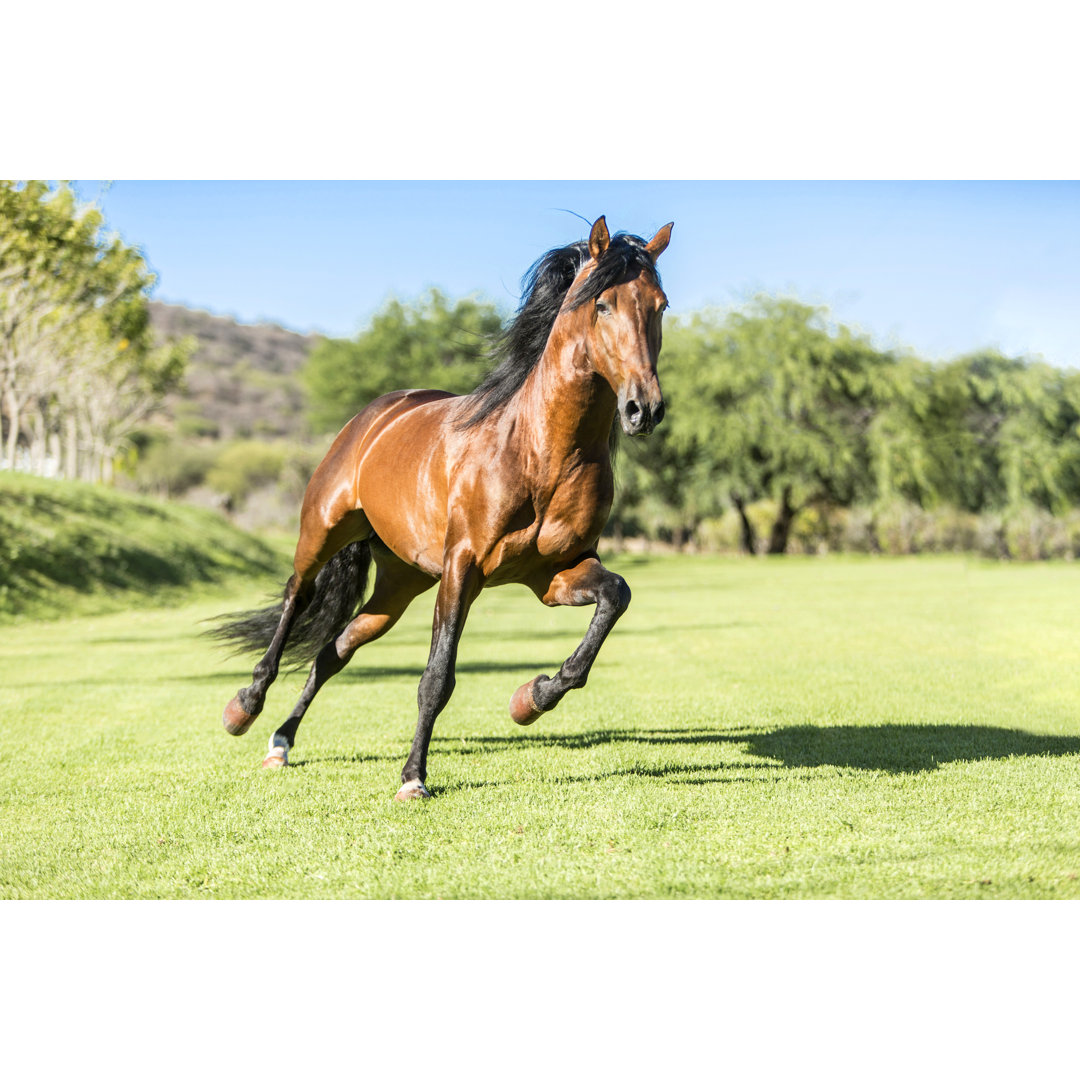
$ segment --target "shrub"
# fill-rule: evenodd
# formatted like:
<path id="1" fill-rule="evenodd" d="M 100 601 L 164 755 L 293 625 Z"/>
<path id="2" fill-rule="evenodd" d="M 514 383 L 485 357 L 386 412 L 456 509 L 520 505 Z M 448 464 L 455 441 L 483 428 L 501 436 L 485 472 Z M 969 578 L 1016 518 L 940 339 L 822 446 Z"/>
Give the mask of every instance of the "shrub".
<path id="1" fill-rule="evenodd" d="M 182 495 L 204 482 L 218 451 L 212 446 L 167 437 L 151 439 L 142 451 L 134 467 L 134 481 L 137 489 L 144 492 L 152 492 L 168 498 Z"/>
<path id="2" fill-rule="evenodd" d="M 239 506 L 251 491 L 262 486 L 276 482 L 280 476 L 287 456 L 283 446 L 255 441 L 240 441 L 228 445 L 220 454 L 206 475 L 207 485 L 226 496 L 231 507 Z"/>

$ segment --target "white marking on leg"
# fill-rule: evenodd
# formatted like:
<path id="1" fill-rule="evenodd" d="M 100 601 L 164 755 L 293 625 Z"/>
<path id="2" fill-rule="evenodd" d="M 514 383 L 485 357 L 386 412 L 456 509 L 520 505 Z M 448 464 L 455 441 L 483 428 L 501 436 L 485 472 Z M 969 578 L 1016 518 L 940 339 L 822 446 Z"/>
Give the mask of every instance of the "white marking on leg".
<path id="1" fill-rule="evenodd" d="M 395 796 L 398 801 L 404 801 L 409 799 L 429 797 L 429 793 L 420 779 L 414 779 L 403 784 Z"/>
<path id="2" fill-rule="evenodd" d="M 276 732 L 271 735 L 268 745 L 268 751 L 262 763 L 263 768 L 280 768 L 288 765 L 288 756 L 289 742 L 285 736 Z"/>

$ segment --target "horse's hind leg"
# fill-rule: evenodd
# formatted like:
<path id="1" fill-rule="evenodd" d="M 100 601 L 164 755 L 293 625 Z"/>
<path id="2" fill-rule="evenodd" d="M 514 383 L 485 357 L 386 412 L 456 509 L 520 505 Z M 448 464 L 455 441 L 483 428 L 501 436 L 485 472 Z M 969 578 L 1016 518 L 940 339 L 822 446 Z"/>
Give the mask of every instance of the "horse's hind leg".
<path id="1" fill-rule="evenodd" d="M 263 767 L 276 768 L 287 764 L 288 751 L 294 746 L 298 727 L 316 694 L 326 682 L 345 667 L 357 649 L 387 633 L 415 598 L 435 584 L 435 579 L 403 563 L 379 542 L 372 540 L 372 552 L 377 569 L 372 595 L 342 633 L 322 649 L 313 664 L 306 683 L 296 705 L 284 723 L 271 736 L 267 754 L 263 761 Z"/>
<path id="2" fill-rule="evenodd" d="M 515 722 L 524 725 L 530 724 L 544 712 L 553 709 L 570 689 L 583 687 L 600 648 L 614 624 L 627 608 L 630 601 L 630 590 L 623 578 L 605 568 L 594 555 L 553 576 L 544 588 L 542 582 L 533 583 L 534 590 L 544 603 L 550 606 L 582 606 L 595 603 L 596 609 L 583 641 L 552 678 L 541 675 L 520 687 L 511 698 L 510 713 Z"/>
<path id="3" fill-rule="evenodd" d="M 234 735 L 244 735 L 263 709 L 267 689 L 276 677 L 280 660 L 292 625 L 298 615 L 304 610 L 314 582 L 314 575 L 305 580 L 294 572 L 287 584 L 281 613 L 276 630 L 264 655 L 254 669 L 251 684 L 237 692 L 227 705 L 223 714 L 223 725 L 228 733 Z"/>
<path id="4" fill-rule="evenodd" d="M 223 715 L 223 724 L 227 732 L 234 735 L 244 735 L 262 710 L 268 688 L 277 676 L 280 662 L 292 627 L 307 606 L 314 590 L 315 580 L 323 566 L 346 545 L 371 531 L 363 511 L 355 510 L 342 515 L 336 525 L 327 529 L 315 515 L 306 513 L 302 516 L 301 533 L 294 559 L 294 572 L 288 581 L 278 622 L 265 653 L 254 669 L 251 684 L 237 692 L 225 708 Z"/>

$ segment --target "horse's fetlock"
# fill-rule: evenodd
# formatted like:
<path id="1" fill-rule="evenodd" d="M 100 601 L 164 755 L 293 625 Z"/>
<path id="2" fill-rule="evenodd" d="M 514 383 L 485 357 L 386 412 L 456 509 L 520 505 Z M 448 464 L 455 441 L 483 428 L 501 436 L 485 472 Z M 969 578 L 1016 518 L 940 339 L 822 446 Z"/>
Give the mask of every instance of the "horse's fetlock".
<path id="1" fill-rule="evenodd" d="M 581 689 L 587 684 L 588 672 L 585 668 L 568 668 L 565 664 L 559 673 L 559 680 L 567 690 Z"/>
<path id="2" fill-rule="evenodd" d="M 249 715 L 254 716 L 261 712 L 263 701 L 263 697 L 254 692 L 250 686 L 237 691 L 236 699 L 242 707 Z"/>

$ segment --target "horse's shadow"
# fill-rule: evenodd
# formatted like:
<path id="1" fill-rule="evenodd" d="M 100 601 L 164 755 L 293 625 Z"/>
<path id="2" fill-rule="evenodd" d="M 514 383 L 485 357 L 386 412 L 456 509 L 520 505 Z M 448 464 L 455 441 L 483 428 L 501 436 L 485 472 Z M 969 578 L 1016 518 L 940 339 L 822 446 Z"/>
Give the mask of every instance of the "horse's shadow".
<path id="1" fill-rule="evenodd" d="M 879 724 L 868 726 L 843 725 L 832 727 L 798 726 L 757 733 L 746 739 L 748 751 L 756 756 L 779 761 L 784 767 L 797 768 L 831 766 L 896 773 L 917 773 L 935 770 L 943 764 L 1036 756 L 1066 756 L 1080 753 L 1080 737 L 1043 735 L 1021 730 L 983 725 L 945 724 Z"/>
<path id="2" fill-rule="evenodd" d="M 897 774 L 929 772 L 944 764 L 1034 756 L 1063 756 L 1080 754 L 1080 737 L 1043 735 L 1020 730 L 982 725 L 944 724 L 887 724 L 823 726 L 803 725 L 762 730 L 750 728 L 701 731 L 662 728 L 640 729 L 619 728 L 578 733 L 540 733 L 469 737 L 464 748 L 458 740 L 447 739 L 443 752 L 466 752 L 523 749 L 525 742 L 565 749 L 584 749 L 611 744 L 651 746 L 703 746 L 720 743 L 741 745 L 750 759 L 742 767 L 801 769 L 827 766 L 878 771 Z M 711 766 L 719 771 L 733 769 L 730 758 Z M 672 767 L 673 776 L 685 770 L 686 766 Z M 643 765 L 641 771 L 653 774 L 656 770 Z"/>

